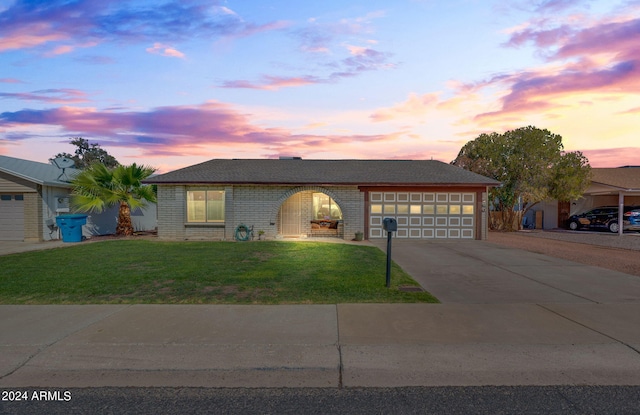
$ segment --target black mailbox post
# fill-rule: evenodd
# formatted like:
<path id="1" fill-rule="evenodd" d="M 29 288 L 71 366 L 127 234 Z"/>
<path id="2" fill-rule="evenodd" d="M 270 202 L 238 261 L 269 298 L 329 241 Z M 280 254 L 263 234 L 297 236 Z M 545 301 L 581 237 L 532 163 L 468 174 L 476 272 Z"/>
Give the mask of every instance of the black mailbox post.
<path id="1" fill-rule="evenodd" d="M 395 218 L 384 218 L 383 221 L 383 229 L 388 232 L 393 232 L 397 231 L 397 222 Z"/>
<path id="2" fill-rule="evenodd" d="M 383 228 L 387 233 L 387 253 L 386 276 L 386 287 L 389 288 L 391 279 L 391 249 L 392 233 L 397 231 L 397 222 L 395 218 L 383 218 Z"/>

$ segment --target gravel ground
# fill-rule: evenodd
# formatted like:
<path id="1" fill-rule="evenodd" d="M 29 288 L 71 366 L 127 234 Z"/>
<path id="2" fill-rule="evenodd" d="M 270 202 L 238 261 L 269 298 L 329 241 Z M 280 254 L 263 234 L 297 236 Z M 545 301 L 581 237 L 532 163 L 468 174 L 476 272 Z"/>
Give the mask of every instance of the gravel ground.
<path id="1" fill-rule="evenodd" d="M 489 232 L 488 241 L 496 244 L 530 251 L 589 265 L 597 266 L 633 275 L 640 276 L 640 233 L 626 233 L 622 236 L 603 232 L 565 231 L 536 231 L 504 232 Z"/>

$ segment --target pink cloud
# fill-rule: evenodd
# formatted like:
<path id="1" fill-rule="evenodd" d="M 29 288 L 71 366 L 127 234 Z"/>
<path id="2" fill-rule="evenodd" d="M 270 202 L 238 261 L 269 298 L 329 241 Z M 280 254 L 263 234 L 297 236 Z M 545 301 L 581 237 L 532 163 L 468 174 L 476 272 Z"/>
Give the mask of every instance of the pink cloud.
<path id="1" fill-rule="evenodd" d="M 11 129 L 24 129 L 30 126 L 53 126 L 60 129 L 62 135 L 78 135 L 102 139 L 111 146 L 142 149 L 145 156 L 164 155 L 202 154 L 203 148 L 212 149 L 221 146 L 258 146 L 271 152 L 284 153 L 314 152 L 319 148 L 334 148 L 338 145 L 351 143 L 380 142 L 398 139 L 398 133 L 371 135 L 329 135 L 295 134 L 286 129 L 261 127 L 252 123 L 249 115 L 240 113 L 229 105 L 214 101 L 195 106 L 180 106 L 158 107 L 145 112 L 119 111 L 98 111 L 94 109 L 74 107 L 63 107 L 46 110 L 28 110 L 0 113 L 0 128 Z M 14 140 L 26 139 L 30 137 L 16 134 Z"/>
<path id="2" fill-rule="evenodd" d="M 366 71 L 383 70 L 394 68 L 395 64 L 388 61 L 392 54 L 376 50 L 370 47 L 352 46 L 348 43 L 355 39 L 344 40 L 355 36 L 358 42 L 362 42 L 361 35 L 372 33 L 371 20 L 384 16 L 384 12 L 370 12 L 364 16 L 327 23 L 320 23 L 314 18 L 309 19 L 306 26 L 302 29 L 290 32 L 300 41 L 302 51 L 316 54 L 321 52 L 326 54 L 326 61 L 319 63 L 319 71 L 325 71 L 325 75 L 312 75 L 308 74 L 283 76 L 279 75 L 264 75 L 258 80 L 237 79 L 224 81 L 219 87 L 226 88 L 239 88 L 269 90 L 277 90 L 284 87 L 296 87 L 314 84 L 334 83 L 346 78 L 354 77 Z M 376 44 L 376 40 L 368 39 L 364 42 L 370 45 Z M 341 58 L 335 58 L 341 52 L 344 53 L 345 47 L 348 53 Z M 274 29 L 281 28 L 285 25 L 274 25 Z M 340 52 L 331 53 L 338 48 Z"/>
<path id="3" fill-rule="evenodd" d="M 186 56 L 181 52 L 174 48 L 170 46 L 159 43 L 154 43 L 153 47 L 148 48 L 145 50 L 149 53 L 169 57 L 183 58 Z"/>
<path id="4" fill-rule="evenodd" d="M 15 84 L 24 83 L 24 82 L 18 79 L 14 78 L 0 78 L 0 83 L 8 83 Z"/>
<path id="5" fill-rule="evenodd" d="M 340 38 L 351 37 L 358 38 L 363 35 L 370 35 L 373 31 L 372 23 L 374 19 L 380 18 L 384 16 L 384 12 L 378 11 L 357 17 L 341 19 L 333 22 L 324 22 L 317 18 L 313 18 L 308 21 L 308 25 L 301 29 L 292 32 L 299 40 L 301 50 L 314 53 L 323 52 L 323 53 L 330 52 L 336 45 L 336 39 Z"/>
<path id="6" fill-rule="evenodd" d="M 366 53 L 367 49 L 366 47 L 352 46 L 347 46 L 347 48 L 349 51 L 351 55 L 362 55 Z"/>
<path id="7" fill-rule="evenodd" d="M 27 101 L 37 101 L 41 102 L 61 104 L 80 103 L 88 101 L 86 93 L 82 91 L 73 89 L 48 89 L 46 90 L 41 90 L 28 93 L 0 93 L 0 99 L 15 99 Z"/>
<path id="8" fill-rule="evenodd" d="M 49 42 L 53 42 L 65 40 L 69 38 L 68 34 L 57 32 L 51 28 L 50 24 L 44 23 L 36 23 L 32 24 L 28 24 L 22 27 L 15 28 L 14 30 L 0 30 L 0 51 L 15 49 L 32 48 Z"/>
<path id="9" fill-rule="evenodd" d="M 474 89 L 497 87 L 507 90 L 499 110 L 478 115 L 475 119 L 484 121 L 514 115 L 531 113 L 558 108 L 553 98 L 561 98 L 573 94 L 636 94 L 640 92 L 640 19 L 627 19 L 614 22 L 603 22 L 581 29 L 565 26 L 553 29 L 537 30 L 528 28 L 512 35 L 509 45 L 519 45 L 530 41 L 547 53 L 549 60 L 560 62 L 555 67 L 513 74 L 498 75 L 487 81 L 473 85 Z"/>
<path id="10" fill-rule="evenodd" d="M 513 34 L 507 45 L 512 46 L 517 46 L 530 42 L 539 48 L 556 48 L 549 54 L 549 59 L 564 59 L 572 57 L 582 57 L 602 53 L 608 54 L 614 52 L 618 55 L 616 60 L 634 59 L 639 48 L 638 41 L 640 37 L 640 18 L 615 21 L 604 21 L 585 28 L 576 28 L 575 24 L 565 25 L 550 29 L 542 29 L 528 28 Z"/>
<path id="11" fill-rule="evenodd" d="M 224 82 L 220 87 L 225 88 L 240 88 L 270 90 L 276 90 L 285 87 L 295 87 L 313 84 L 334 83 L 344 78 L 348 78 L 356 76 L 366 71 L 381 70 L 393 68 L 394 64 L 388 63 L 387 60 L 392 55 L 366 48 L 349 57 L 337 62 L 333 62 L 327 66 L 339 69 L 323 77 L 308 75 L 285 77 L 270 75 L 263 75 L 260 81 L 254 82 L 246 80 L 232 80 Z"/>
<path id="12" fill-rule="evenodd" d="M 412 93 L 406 101 L 391 108 L 378 110 L 369 117 L 375 122 L 382 122 L 404 117 L 424 117 L 428 111 L 434 109 L 438 103 L 439 99 L 437 94 L 429 94 L 419 95 Z"/>
<path id="13" fill-rule="evenodd" d="M 604 168 L 609 167 L 618 167 L 631 165 L 636 166 L 640 166 L 638 155 L 637 156 L 638 148 L 636 147 L 624 147 L 622 148 L 594 149 L 581 150 L 583 154 L 587 157 L 591 166 L 594 167 Z"/>
<path id="14" fill-rule="evenodd" d="M 296 87 L 324 82 L 312 76 L 292 77 L 282 77 L 265 75 L 259 83 L 254 83 L 244 80 L 227 81 L 220 87 L 227 88 L 240 88 L 266 90 L 277 90 L 286 87 Z"/>
<path id="15" fill-rule="evenodd" d="M 168 0 L 158 4 L 140 4 L 133 8 L 129 2 L 120 2 L 112 0 L 96 1 L 79 1 L 49 0 L 40 4 L 17 0 L 0 12 L 0 50 L 35 48 L 46 45 L 53 46 L 50 54 L 67 53 L 74 48 L 74 44 L 90 41 L 92 45 L 107 41 L 124 43 L 156 41 L 162 42 L 167 41 L 177 42 L 188 39 L 199 38 L 209 39 L 250 36 L 256 33 L 281 29 L 287 25 L 282 22 L 268 22 L 264 24 L 256 24 L 249 22 L 228 9 L 219 7 L 206 0 L 194 0 L 187 2 L 179 0 Z M 64 45 L 57 44 L 64 41 Z"/>

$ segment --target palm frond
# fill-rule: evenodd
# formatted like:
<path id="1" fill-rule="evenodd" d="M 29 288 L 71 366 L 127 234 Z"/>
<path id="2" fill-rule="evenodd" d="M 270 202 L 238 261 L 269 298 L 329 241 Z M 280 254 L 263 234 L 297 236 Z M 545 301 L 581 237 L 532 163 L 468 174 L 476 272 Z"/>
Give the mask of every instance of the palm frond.
<path id="1" fill-rule="evenodd" d="M 151 186 L 143 185 L 142 181 L 153 173 L 156 169 L 134 163 L 129 166 L 120 165 L 114 168 L 110 169 L 100 163 L 95 163 L 74 178 L 72 196 L 71 200 L 74 210 L 84 212 L 101 212 L 107 207 L 114 206 L 124 202 L 132 208 L 145 207 L 148 202 L 155 203 L 156 197 Z"/>

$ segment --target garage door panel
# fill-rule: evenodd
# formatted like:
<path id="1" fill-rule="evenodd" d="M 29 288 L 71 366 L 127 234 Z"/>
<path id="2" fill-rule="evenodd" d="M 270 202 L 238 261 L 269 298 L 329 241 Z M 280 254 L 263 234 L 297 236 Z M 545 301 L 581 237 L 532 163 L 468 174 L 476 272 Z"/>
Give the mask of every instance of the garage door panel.
<path id="1" fill-rule="evenodd" d="M 370 203 L 369 238 L 376 238 L 386 237 L 386 233 L 383 229 L 383 218 L 388 217 L 395 218 L 398 224 L 398 230 L 394 235 L 399 238 L 430 238 L 455 239 L 464 238 L 473 239 L 475 235 L 475 193 L 468 193 L 456 192 L 452 193 L 442 192 L 369 192 L 369 199 Z"/>
<path id="2" fill-rule="evenodd" d="M 370 238 L 382 238 L 383 236 L 383 229 L 379 228 L 371 228 L 370 231 Z"/>
<path id="3" fill-rule="evenodd" d="M 423 193 L 423 201 L 428 203 L 431 202 L 431 203 L 435 202 L 436 198 L 435 193 Z"/>
<path id="4" fill-rule="evenodd" d="M 422 238 L 422 230 L 418 228 L 410 228 L 409 231 L 409 238 Z"/>
<path id="5" fill-rule="evenodd" d="M 24 206 L 23 195 L 14 195 L 4 194 L 0 196 L 0 240 L 7 241 L 20 241 L 24 240 Z"/>
<path id="6" fill-rule="evenodd" d="M 435 226 L 435 217 L 428 216 L 422 218 L 423 226 L 431 227 Z"/>
<path id="7" fill-rule="evenodd" d="M 473 239 L 474 237 L 474 233 L 473 229 L 461 229 L 461 237 L 467 239 Z"/>
<path id="8" fill-rule="evenodd" d="M 428 239 L 433 238 L 435 237 L 435 233 L 434 229 L 423 229 L 422 232 L 422 237 Z"/>

